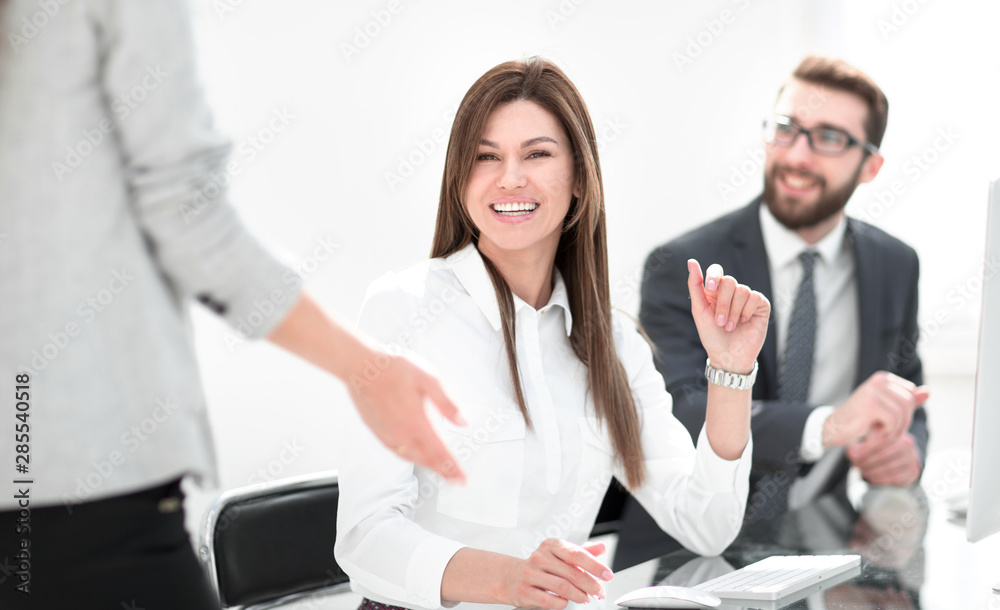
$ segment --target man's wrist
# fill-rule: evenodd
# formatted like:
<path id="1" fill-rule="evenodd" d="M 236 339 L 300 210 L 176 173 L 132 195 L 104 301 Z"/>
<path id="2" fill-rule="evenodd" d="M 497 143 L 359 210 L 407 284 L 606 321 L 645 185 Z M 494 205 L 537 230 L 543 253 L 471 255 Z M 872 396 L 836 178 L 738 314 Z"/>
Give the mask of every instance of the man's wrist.
<path id="1" fill-rule="evenodd" d="M 847 446 L 857 439 L 857 437 L 852 437 L 847 427 L 838 422 L 838 415 L 835 408 L 824 421 L 822 428 L 822 442 L 824 447 L 828 448 L 842 446 Z"/>
<path id="2" fill-rule="evenodd" d="M 802 441 L 800 448 L 800 458 L 803 462 L 810 463 L 817 461 L 828 447 L 824 442 L 824 431 L 826 423 L 835 409 L 831 406 L 824 405 L 814 408 L 808 417 L 803 428 Z"/>

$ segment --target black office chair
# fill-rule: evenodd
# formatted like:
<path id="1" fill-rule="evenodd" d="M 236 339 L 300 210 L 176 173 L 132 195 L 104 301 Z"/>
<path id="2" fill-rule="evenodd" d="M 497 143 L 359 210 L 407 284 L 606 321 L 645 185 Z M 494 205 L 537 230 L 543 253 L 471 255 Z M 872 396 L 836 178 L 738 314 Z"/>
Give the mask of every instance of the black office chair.
<path id="1" fill-rule="evenodd" d="M 590 534 L 590 538 L 611 534 L 618 534 L 622 524 L 622 511 L 629 494 L 616 478 L 612 479 L 596 518 L 595 524 Z"/>
<path id="2" fill-rule="evenodd" d="M 326 471 L 223 492 L 206 515 L 199 555 L 224 608 L 238 607 L 257 610 L 284 605 L 300 600 L 349 590 L 349 579 L 335 561 L 333 551 L 336 535 L 336 522 L 339 494 L 338 478 L 336 471 Z"/>

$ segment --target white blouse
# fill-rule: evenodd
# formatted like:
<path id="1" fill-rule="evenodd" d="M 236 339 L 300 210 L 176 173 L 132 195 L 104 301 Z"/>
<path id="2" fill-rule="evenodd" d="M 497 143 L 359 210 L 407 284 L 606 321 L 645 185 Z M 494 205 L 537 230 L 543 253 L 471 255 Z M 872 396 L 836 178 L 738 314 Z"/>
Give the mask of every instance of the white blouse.
<path id="1" fill-rule="evenodd" d="M 377 602 L 413 608 L 454 606 L 440 596 L 443 571 L 455 552 L 466 546 L 525 558 L 545 539 L 554 536 L 580 545 L 587 540 L 612 475 L 625 482 L 624 470 L 616 461 L 606 426 L 597 424 L 585 366 L 576 358 L 569 341 L 572 322 L 566 288 L 557 270 L 551 301 L 538 311 L 515 296 L 517 358 L 532 427 L 527 427 L 514 399 L 494 288 L 478 251 L 471 245 L 445 259 L 432 259 L 404 271 L 382 277 L 371 286 L 360 316 L 359 329 L 380 341 L 389 353 L 403 353 L 437 374 L 469 424 L 457 428 L 433 410 L 428 411 L 468 477 L 467 486 L 452 486 L 429 470 L 401 460 L 378 441 L 353 411 L 342 427 L 338 532 L 335 554 L 356 591 Z M 704 555 L 717 555 L 734 539 L 740 528 L 747 498 L 752 449 L 749 441 L 739 461 L 727 461 L 713 453 L 703 427 L 696 449 L 687 430 L 672 416 L 672 400 L 653 364 L 651 350 L 627 316 L 614 313 L 614 339 L 640 414 L 647 483 L 631 491 L 664 530 L 690 549 Z"/>

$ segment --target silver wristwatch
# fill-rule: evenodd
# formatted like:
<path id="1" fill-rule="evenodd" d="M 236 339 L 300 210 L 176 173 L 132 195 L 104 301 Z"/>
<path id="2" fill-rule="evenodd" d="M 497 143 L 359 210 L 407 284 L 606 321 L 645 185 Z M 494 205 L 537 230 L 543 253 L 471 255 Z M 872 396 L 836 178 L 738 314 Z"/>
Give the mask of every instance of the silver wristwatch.
<path id="1" fill-rule="evenodd" d="M 710 363 L 710 359 L 706 359 L 705 377 L 711 383 L 732 389 L 743 390 L 751 389 L 755 381 L 758 369 L 758 363 L 755 361 L 752 371 L 748 374 L 737 374 L 712 367 Z"/>

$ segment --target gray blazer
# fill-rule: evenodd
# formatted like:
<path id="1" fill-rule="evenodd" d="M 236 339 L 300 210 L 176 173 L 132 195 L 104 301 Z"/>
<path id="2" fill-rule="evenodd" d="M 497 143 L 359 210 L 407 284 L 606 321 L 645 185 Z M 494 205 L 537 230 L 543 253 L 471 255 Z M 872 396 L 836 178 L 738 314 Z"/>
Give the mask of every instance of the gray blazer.
<path id="1" fill-rule="evenodd" d="M 181 1 L 81 0 L 69 3 L 10 0 L 0 5 L 5 27 L 0 62 L 0 389 L 13 395 L 16 374 L 28 375 L 32 506 L 75 503 L 132 491 L 191 473 L 215 479 L 215 464 L 207 416 L 187 316 L 187 302 L 199 299 L 247 339 L 263 336 L 277 325 L 297 299 L 302 282 L 294 272 L 269 254 L 247 231 L 226 199 L 226 185 L 238 168 L 229 159 L 230 142 L 216 131 L 195 71 L 187 4 Z M 10 408 L 5 408 L 0 462 L 15 463 Z M 2 493 L 0 509 L 16 507 L 11 493 Z"/>

